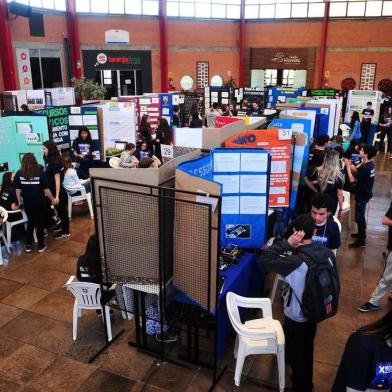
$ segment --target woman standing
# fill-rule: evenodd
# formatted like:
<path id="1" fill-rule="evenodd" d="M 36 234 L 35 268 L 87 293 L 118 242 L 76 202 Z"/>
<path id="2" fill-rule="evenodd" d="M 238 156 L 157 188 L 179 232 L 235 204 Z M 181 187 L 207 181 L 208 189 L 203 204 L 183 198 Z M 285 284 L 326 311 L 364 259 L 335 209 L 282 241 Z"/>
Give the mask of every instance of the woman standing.
<path id="1" fill-rule="evenodd" d="M 168 122 L 165 118 L 161 117 L 158 121 L 158 125 L 156 133 L 156 137 L 154 141 L 155 145 L 155 154 L 162 162 L 161 145 L 171 145 L 172 143 L 172 132 L 170 126 Z"/>
<path id="2" fill-rule="evenodd" d="M 47 176 L 49 184 L 49 187 L 54 197 L 54 202 L 53 204 L 56 208 L 61 221 L 61 227 L 55 236 L 55 239 L 61 239 L 70 236 L 69 229 L 69 220 L 66 207 L 68 200 L 67 193 L 62 185 L 65 173 L 64 167 L 61 156 L 56 144 L 52 140 L 44 141 L 43 149 L 44 153 L 45 168 L 44 170 Z"/>
<path id="3" fill-rule="evenodd" d="M 22 162 L 22 168 L 16 173 L 14 181 L 16 189 L 16 194 L 19 205 L 23 205 L 25 211 L 28 218 L 26 243 L 25 252 L 30 253 L 32 249 L 34 228 L 36 232 L 38 244 L 38 252 L 43 252 L 47 249 L 47 245 L 44 239 L 45 213 L 43 213 L 47 207 L 47 201 L 45 195 L 54 205 L 55 201 L 49 187 L 47 176 L 43 172 L 34 155 L 30 153 L 26 153 L 23 157 Z"/>
<path id="4" fill-rule="evenodd" d="M 359 114 L 357 111 L 353 111 L 350 124 L 351 132 L 350 137 L 349 135 L 350 145 L 352 146 L 360 142 L 362 138 L 361 129 L 361 125 L 360 121 Z"/>
<path id="5" fill-rule="evenodd" d="M 74 141 L 72 145 L 73 153 L 76 158 L 79 165 L 79 176 L 83 178 L 89 178 L 89 169 L 91 166 L 91 162 L 93 158 L 92 152 L 93 150 L 93 143 L 90 131 L 86 126 L 83 126 L 79 129 L 78 136 Z"/>
<path id="6" fill-rule="evenodd" d="M 139 129 L 139 133 L 141 134 L 142 140 L 147 142 L 147 145 L 150 150 L 153 151 L 153 146 L 152 129 L 150 124 L 149 115 L 144 113 L 141 119 Z"/>
<path id="7" fill-rule="evenodd" d="M 310 170 L 305 178 L 305 181 L 309 188 L 315 192 L 322 192 L 328 194 L 330 197 L 332 202 L 331 211 L 333 215 L 335 214 L 339 203 L 339 215 L 343 205 L 343 196 L 344 176 L 341 169 L 339 154 L 336 150 L 330 150 L 325 157 L 323 164 L 320 166 Z"/>

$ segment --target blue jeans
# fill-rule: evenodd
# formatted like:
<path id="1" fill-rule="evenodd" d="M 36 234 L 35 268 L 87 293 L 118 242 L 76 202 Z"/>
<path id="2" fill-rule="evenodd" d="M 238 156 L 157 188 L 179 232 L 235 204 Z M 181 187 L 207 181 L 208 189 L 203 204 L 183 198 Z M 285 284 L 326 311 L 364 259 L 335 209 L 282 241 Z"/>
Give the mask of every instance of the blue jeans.
<path id="1" fill-rule="evenodd" d="M 366 239 L 366 217 L 365 217 L 367 202 L 359 200 L 356 197 L 355 216 L 355 220 L 358 226 L 358 239 L 359 241 L 364 243 Z"/>

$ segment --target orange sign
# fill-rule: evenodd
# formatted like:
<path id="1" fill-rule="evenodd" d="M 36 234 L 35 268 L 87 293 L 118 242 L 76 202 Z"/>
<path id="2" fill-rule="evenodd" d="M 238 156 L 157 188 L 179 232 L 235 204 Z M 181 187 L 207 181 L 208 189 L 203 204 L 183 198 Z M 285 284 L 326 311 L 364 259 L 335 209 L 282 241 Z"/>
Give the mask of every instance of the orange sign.
<path id="1" fill-rule="evenodd" d="M 283 207 L 289 205 L 290 178 L 291 168 L 291 141 L 292 137 L 291 130 L 283 129 L 272 128 L 263 130 L 249 130 L 244 132 L 231 138 L 225 142 L 225 147 L 236 148 L 262 148 L 271 153 L 270 191 L 269 189 L 269 207 Z"/>

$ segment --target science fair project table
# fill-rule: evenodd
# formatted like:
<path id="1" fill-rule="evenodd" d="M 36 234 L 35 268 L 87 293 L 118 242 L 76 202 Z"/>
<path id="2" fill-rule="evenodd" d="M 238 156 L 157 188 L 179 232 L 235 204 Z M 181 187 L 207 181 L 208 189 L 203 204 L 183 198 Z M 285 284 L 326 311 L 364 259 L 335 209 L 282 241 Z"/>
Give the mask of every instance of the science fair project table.
<path id="1" fill-rule="evenodd" d="M 228 343 L 230 337 L 234 330 L 231 325 L 227 311 L 226 302 L 226 296 L 229 291 L 245 297 L 261 297 L 264 289 L 265 270 L 257 260 L 256 256 L 252 253 L 245 253 L 240 259 L 238 263 L 228 266 L 227 269 L 219 272 L 220 278 L 224 277 L 224 282 L 221 286 L 218 298 L 218 308 L 212 312 L 212 316 L 215 317 L 217 323 L 216 338 L 216 353 L 218 361 L 222 358 Z M 198 306 L 193 300 L 183 293 L 178 293 L 175 298 L 175 301 Z M 199 350 L 195 346 L 193 350 Z"/>

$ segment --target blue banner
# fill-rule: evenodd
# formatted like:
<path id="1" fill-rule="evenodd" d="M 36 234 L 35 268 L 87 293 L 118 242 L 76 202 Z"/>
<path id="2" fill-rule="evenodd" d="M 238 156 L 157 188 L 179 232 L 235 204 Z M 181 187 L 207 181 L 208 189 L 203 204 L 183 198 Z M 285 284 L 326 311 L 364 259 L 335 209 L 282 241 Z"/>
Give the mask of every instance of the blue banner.
<path id="1" fill-rule="evenodd" d="M 268 89 L 268 94 L 267 103 L 272 104 L 270 105 L 274 107 L 279 99 L 281 103 L 285 103 L 287 99 L 287 98 L 291 97 L 294 98 L 298 96 L 302 96 L 302 91 L 304 91 L 304 88 L 281 87 L 280 87 L 272 87 Z"/>

